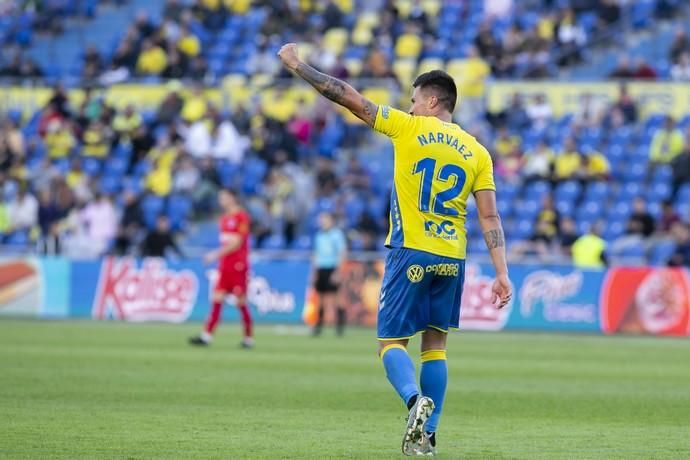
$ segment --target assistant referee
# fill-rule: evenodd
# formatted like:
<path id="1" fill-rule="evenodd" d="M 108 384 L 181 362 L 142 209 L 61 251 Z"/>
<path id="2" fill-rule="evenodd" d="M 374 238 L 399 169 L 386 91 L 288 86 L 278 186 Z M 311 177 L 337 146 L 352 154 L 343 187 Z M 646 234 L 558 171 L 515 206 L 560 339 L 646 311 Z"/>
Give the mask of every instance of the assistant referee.
<path id="1" fill-rule="evenodd" d="M 345 309 L 341 306 L 337 306 L 337 295 L 341 276 L 340 269 L 345 260 L 347 248 L 346 239 L 343 233 L 335 224 L 333 216 L 328 213 L 322 213 L 319 217 L 319 223 L 320 229 L 315 236 L 313 262 L 315 270 L 314 287 L 319 295 L 319 302 L 318 319 L 313 331 L 313 336 L 319 336 L 322 330 L 325 310 L 336 311 L 336 331 L 339 336 L 343 334 L 346 321 Z"/>

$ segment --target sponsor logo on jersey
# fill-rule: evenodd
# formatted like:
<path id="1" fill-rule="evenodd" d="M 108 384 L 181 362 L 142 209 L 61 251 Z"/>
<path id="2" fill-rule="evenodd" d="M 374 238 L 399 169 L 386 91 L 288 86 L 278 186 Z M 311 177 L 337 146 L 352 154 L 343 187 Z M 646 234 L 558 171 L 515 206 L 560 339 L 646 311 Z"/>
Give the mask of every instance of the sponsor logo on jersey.
<path id="1" fill-rule="evenodd" d="M 416 264 L 411 266 L 407 269 L 407 276 L 410 282 L 415 283 L 420 282 L 423 278 L 425 273 L 425 269 L 421 266 Z"/>
<path id="2" fill-rule="evenodd" d="M 425 236 L 435 238 L 440 238 L 446 240 L 453 241 L 458 240 L 457 231 L 454 226 L 453 222 L 446 220 L 439 222 L 431 220 L 427 220 L 424 225 L 425 231 Z"/>

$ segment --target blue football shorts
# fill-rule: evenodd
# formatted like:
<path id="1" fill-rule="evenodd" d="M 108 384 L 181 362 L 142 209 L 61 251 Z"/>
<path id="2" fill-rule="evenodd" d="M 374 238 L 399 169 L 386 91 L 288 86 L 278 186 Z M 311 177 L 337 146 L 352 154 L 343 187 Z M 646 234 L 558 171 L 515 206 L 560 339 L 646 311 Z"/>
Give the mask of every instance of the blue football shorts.
<path id="1" fill-rule="evenodd" d="M 389 340 L 410 338 L 419 332 L 431 328 L 446 332 L 451 328 L 459 328 L 460 306 L 464 280 L 465 260 L 441 256 L 417 250 L 405 248 L 391 248 L 386 258 L 384 276 L 379 301 L 377 331 L 379 340 Z"/>

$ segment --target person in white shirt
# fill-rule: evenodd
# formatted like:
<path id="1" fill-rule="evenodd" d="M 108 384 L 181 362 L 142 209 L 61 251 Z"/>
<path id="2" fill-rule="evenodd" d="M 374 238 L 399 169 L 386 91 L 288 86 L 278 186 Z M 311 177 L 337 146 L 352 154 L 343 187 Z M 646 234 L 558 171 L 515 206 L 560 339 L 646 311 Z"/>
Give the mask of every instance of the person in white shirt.
<path id="1" fill-rule="evenodd" d="M 690 81 L 690 53 L 684 51 L 680 56 L 678 62 L 672 66 L 671 71 L 671 76 L 673 80 L 680 81 Z"/>
<path id="2" fill-rule="evenodd" d="M 117 226 L 117 214 L 110 198 L 105 195 L 97 195 L 95 199 L 91 202 L 80 212 L 79 217 L 80 222 L 85 230 L 91 247 L 90 256 L 101 256 L 106 250 L 111 240 L 115 237 Z"/>
<path id="3" fill-rule="evenodd" d="M 532 103 L 527 106 L 526 110 L 528 117 L 531 121 L 532 127 L 537 130 L 542 130 L 546 128 L 553 115 L 553 111 L 544 94 L 537 94 L 534 98 Z"/>
<path id="4" fill-rule="evenodd" d="M 14 200 L 10 201 L 8 208 L 10 227 L 12 231 L 28 231 L 32 228 L 37 225 L 38 219 L 38 200 L 29 192 L 25 186 L 21 186 L 18 191 L 17 195 Z"/>

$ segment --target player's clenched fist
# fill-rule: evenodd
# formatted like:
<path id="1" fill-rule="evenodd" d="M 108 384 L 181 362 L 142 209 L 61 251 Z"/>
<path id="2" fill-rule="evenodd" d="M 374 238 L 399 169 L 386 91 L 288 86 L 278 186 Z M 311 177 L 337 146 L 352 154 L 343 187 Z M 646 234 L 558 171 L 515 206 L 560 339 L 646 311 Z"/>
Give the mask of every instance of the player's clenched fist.
<path id="1" fill-rule="evenodd" d="M 281 47 L 278 53 L 279 57 L 283 63 L 283 65 L 289 69 L 294 70 L 299 65 L 300 61 L 298 54 L 297 47 L 296 43 L 287 43 Z"/>

